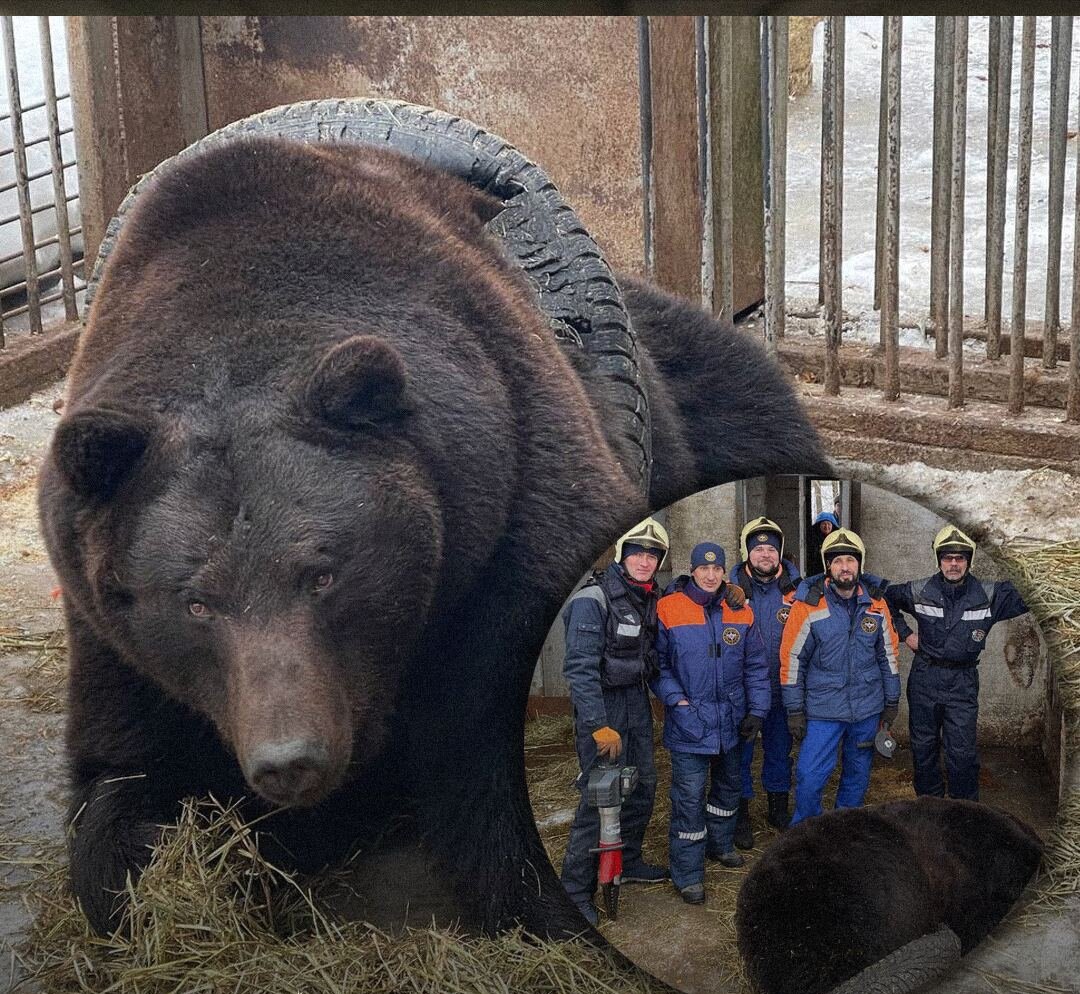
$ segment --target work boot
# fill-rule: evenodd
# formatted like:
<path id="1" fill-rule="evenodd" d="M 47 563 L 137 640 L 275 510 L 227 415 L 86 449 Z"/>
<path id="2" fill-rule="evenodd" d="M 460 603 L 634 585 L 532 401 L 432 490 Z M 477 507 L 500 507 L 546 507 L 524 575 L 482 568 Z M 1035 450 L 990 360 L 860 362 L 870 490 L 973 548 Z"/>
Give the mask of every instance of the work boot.
<path id="1" fill-rule="evenodd" d="M 705 903 L 705 891 L 703 883 L 698 882 L 687 886 L 678 890 L 684 902 L 694 905 L 699 905 Z"/>
<path id="2" fill-rule="evenodd" d="M 584 902 L 586 903 L 576 904 L 577 909 L 579 912 L 592 927 L 597 927 L 599 919 L 596 907 L 590 902 Z"/>
<path id="3" fill-rule="evenodd" d="M 747 863 L 747 858 L 734 850 L 730 852 L 721 854 L 718 860 L 724 867 L 733 869 L 740 868 Z"/>
<path id="4" fill-rule="evenodd" d="M 754 841 L 749 812 L 749 799 L 744 797 L 739 799 L 734 838 L 735 847 L 742 850 L 751 850 L 754 846 Z"/>
<path id="5" fill-rule="evenodd" d="M 790 825 L 791 815 L 788 808 L 789 798 L 788 792 L 771 792 L 767 794 L 768 802 L 767 822 L 782 832 Z"/>
<path id="6" fill-rule="evenodd" d="M 624 868 L 621 877 L 621 883 L 625 884 L 638 883 L 650 884 L 670 880 L 669 868 L 641 862 L 629 868 Z"/>

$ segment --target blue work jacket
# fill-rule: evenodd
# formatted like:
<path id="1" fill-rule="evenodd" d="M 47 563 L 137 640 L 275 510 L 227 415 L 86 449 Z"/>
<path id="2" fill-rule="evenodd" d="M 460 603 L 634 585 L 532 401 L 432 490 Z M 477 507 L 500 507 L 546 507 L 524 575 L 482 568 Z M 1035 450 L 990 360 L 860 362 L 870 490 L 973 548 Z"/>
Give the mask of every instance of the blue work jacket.
<path id="1" fill-rule="evenodd" d="M 898 702 L 901 690 L 898 663 L 898 640 L 884 596 L 872 596 L 865 581 L 859 580 L 852 611 L 823 575 L 801 581 L 784 630 L 780 652 L 780 679 L 784 708 L 790 713 L 805 711 L 807 718 L 847 722 L 860 722 Z"/>
<path id="2" fill-rule="evenodd" d="M 916 619 L 919 644 L 918 654 L 934 662 L 959 667 L 976 666 L 990 629 L 996 622 L 1010 619 L 1026 612 L 1028 608 L 1011 581 L 992 582 L 980 580 L 969 573 L 957 584 L 950 584 L 940 572 L 930 577 L 888 586 L 886 598 L 893 613 L 897 633 L 902 640 L 913 632 L 901 612 L 911 615 Z"/>
<path id="3" fill-rule="evenodd" d="M 731 582 L 741 586 L 749 599 L 754 612 L 755 626 L 761 635 L 769 665 L 773 703 L 780 701 L 779 652 L 783 630 L 801 577 L 796 566 L 785 558 L 782 562 L 781 576 L 764 582 L 755 577 L 745 562 L 738 563 L 732 570 L 730 576 Z"/>
<path id="4" fill-rule="evenodd" d="M 688 578 L 680 578 L 674 590 L 661 598 L 657 609 L 658 619 L 657 650 L 659 673 L 649 684 L 665 706 L 663 745 L 672 751 L 714 755 L 731 750 L 739 741 L 738 725 L 748 712 L 764 719 L 770 707 L 771 697 L 764 645 L 754 623 L 754 614 L 749 604 L 737 610 L 730 607 L 723 598 L 723 586 L 717 595 L 708 595 Z M 689 705 L 677 705 L 680 699 L 689 700 Z"/>

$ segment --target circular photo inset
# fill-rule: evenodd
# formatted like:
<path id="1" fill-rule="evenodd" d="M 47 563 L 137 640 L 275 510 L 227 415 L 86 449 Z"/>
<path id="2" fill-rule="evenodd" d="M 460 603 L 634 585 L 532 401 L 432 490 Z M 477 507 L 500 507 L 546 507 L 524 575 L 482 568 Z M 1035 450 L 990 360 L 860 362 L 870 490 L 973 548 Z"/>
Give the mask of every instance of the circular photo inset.
<path id="1" fill-rule="evenodd" d="M 857 481 L 788 476 L 747 480 L 707 490 L 659 512 L 625 532 L 568 599 L 536 666 L 526 733 L 526 762 L 536 823 L 564 887 L 586 921 L 647 972 L 683 991 L 804 994 L 865 989 L 904 991 L 942 979 L 994 929 L 1003 941 L 980 948 L 981 968 L 992 969 L 993 955 L 1010 955 L 1010 909 L 1039 888 L 1038 870 L 1056 815 L 1062 777 L 1062 710 L 1044 640 L 1024 598 L 1030 584 L 1012 581 L 997 558 L 952 522 L 903 497 Z"/>

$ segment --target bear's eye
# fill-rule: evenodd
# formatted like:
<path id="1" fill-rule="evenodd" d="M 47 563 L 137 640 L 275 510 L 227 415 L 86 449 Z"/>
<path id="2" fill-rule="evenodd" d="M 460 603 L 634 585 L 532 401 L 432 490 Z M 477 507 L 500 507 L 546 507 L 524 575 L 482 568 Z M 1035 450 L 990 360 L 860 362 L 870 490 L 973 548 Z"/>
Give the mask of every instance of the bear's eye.
<path id="1" fill-rule="evenodd" d="M 332 574 L 327 572 L 318 575 L 315 579 L 313 585 L 314 591 L 319 592 L 326 590 L 333 584 L 334 578 Z"/>
<path id="2" fill-rule="evenodd" d="M 201 619 L 207 619 L 212 617 L 212 613 L 208 606 L 204 603 L 196 600 L 192 600 L 188 602 L 188 611 L 194 617 Z"/>

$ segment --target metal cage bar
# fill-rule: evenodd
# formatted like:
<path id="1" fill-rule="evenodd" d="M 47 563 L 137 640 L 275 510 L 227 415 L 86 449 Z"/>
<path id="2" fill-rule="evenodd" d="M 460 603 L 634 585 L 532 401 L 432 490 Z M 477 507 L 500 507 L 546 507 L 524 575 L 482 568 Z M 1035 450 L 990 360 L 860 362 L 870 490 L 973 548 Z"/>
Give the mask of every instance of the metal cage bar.
<path id="1" fill-rule="evenodd" d="M 822 75 L 828 78 L 829 86 L 823 88 L 822 131 L 823 182 L 822 191 L 822 249 L 821 270 L 822 310 L 825 327 L 826 352 L 825 357 L 825 394 L 838 396 L 840 383 L 839 349 L 842 337 L 842 190 L 843 148 L 838 136 L 843 132 L 843 82 L 842 65 L 844 54 L 843 16 L 829 16 L 826 20 L 824 58 L 829 68 Z"/>
<path id="2" fill-rule="evenodd" d="M 766 105 L 768 109 L 766 136 L 768 151 L 766 163 L 765 263 L 766 272 L 765 343 L 768 353 L 775 355 L 778 341 L 785 333 L 786 212 L 789 27 L 788 17 L 767 16 L 765 20 L 765 59 L 767 67 Z"/>
<path id="3" fill-rule="evenodd" d="M 947 334 L 949 291 L 949 224 L 951 212 L 950 151 L 952 144 L 952 73 L 950 69 L 954 45 L 954 17 L 940 16 L 935 19 L 935 44 L 931 232 L 931 264 L 930 285 L 931 319 L 935 337 L 935 353 L 938 358 L 945 356 L 948 350 Z"/>
<path id="4" fill-rule="evenodd" d="M 887 23 L 887 43 L 882 48 L 882 60 L 884 69 L 886 105 L 886 131 L 884 191 L 883 206 L 879 200 L 878 228 L 881 233 L 881 269 L 880 334 L 885 347 L 885 371 L 884 398 L 890 402 L 900 397 L 899 349 L 899 234 L 901 119 L 901 17 L 891 16 L 885 19 Z"/>
<path id="5" fill-rule="evenodd" d="M 1061 249 L 1064 201 L 1064 190 L 1068 108 L 1071 64 L 1072 16 L 1053 16 L 1052 22 L 1050 94 L 1048 215 L 1048 231 L 1042 360 L 1043 369 L 1055 368 L 1060 318 Z"/>
<path id="6" fill-rule="evenodd" d="M 1016 213 L 1014 236 L 1012 303 L 1011 313 L 1010 372 L 1008 409 L 1011 414 L 1020 414 L 1024 405 L 1024 341 L 1027 277 L 1029 219 L 1034 87 L 1035 39 L 1036 17 L 1031 15 L 1022 17 L 1021 65 L 1020 74 L 1020 103 L 1018 112 Z"/>
<path id="7" fill-rule="evenodd" d="M 40 334 L 42 330 L 39 286 L 30 199 L 28 172 L 23 131 L 13 19 L 9 14 L 0 18 L 0 30 L 2 34 L 6 65 L 7 93 L 8 97 L 21 232 L 26 266 L 26 288 L 29 310 L 31 334 Z"/>
<path id="8" fill-rule="evenodd" d="M 1000 356 L 1000 347 L 1004 266 L 1004 238 L 1008 165 L 1008 142 L 1012 72 L 1013 40 L 1013 16 L 1001 16 L 1000 20 L 1000 39 L 998 51 L 998 64 L 992 79 L 996 89 L 992 115 L 988 121 L 987 241 L 985 317 L 987 333 L 987 358 L 996 361 Z"/>
<path id="9" fill-rule="evenodd" d="M 955 18 L 952 98 L 953 140 L 952 145 L 951 208 L 949 249 L 950 271 L 949 280 L 948 337 L 949 353 L 948 408 L 956 408 L 964 405 L 963 370 L 964 264 L 964 219 L 968 41 L 968 18 L 961 16 Z"/>

